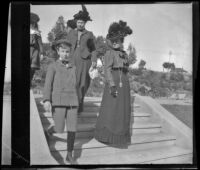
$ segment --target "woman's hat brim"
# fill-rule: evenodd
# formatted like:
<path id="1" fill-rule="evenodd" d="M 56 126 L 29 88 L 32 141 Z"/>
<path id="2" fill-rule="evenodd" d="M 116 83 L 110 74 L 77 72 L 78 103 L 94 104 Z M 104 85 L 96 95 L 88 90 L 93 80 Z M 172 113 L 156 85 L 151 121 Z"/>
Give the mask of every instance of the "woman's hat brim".
<path id="1" fill-rule="evenodd" d="M 118 35 L 113 36 L 112 34 L 112 36 L 108 34 L 106 37 L 107 39 L 111 40 L 111 41 L 120 39 L 125 37 L 125 36 L 120 34 Z"/>
<path id="2" fill-rule="evenodd" d="M 83 17 L 81 16 L 77 16 L 79 17 L 74 17 L 74 20 L 81 20 L 85 22 L 90 21 L 92 21 L 92 19 Z"/>

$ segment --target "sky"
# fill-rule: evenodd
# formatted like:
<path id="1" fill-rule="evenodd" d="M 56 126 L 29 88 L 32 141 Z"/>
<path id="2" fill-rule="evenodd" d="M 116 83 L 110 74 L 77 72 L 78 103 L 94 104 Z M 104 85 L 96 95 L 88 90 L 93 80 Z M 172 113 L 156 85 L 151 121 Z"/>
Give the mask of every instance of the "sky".
<path id="1" fill-rule="evenodd" d="M 10 7 L 12 6 L 9 6 L 8 20 L 8 24 L 7 39 L 7 45 L 6 56 L 5 71 L 4 82 L 10 82 L 11 80 L 11 28 L 10 21 L 11 17 L 10 19 L 11 15 L 10 17 L 11 13 L 11 9 Z"/>
<path id="2" fill-rule="evenodd" d="M 135 46 L 137 53 L 137 61 L 133 67 L 137 67 L 140 60 L 142 59 L 146 61 L 146 68 L 157 71 L 162 71 L 163 69 L 162 64 L 169 61 L 174 62 L 176 67 L 182 67 L 191 73 L 192 71 L 192 3 L 178 4 L 175 3 L 171 4 L 162 3 L 160 4 L 86 4 L 86 7 L 92 20 L 86 23 L 86 29 L 93 32 L 95 36 L 101 35 L 105 37 L 109 27 L 112 22 L 117 22 L 120 20 L 126 21 L 127 25 L 131 27 L 133 31 L 132 35 L 127 36 L 124 43 L 125 51 L 127 48 L 129 43 L 131 43 Z M 73 19 L 73 15 L 77 13 L 81 9 L 81 5 L 31 5 L 31 12 L 37 13 L 40 17 L 39 26 L 41 33 L 43 42 L 48 42 L 47 37 L 48 34 L 55 24 L 59 16 L 63 16 L 66 22 L 69 19 Z M 172 52 L 171 57 L 169 54 L 170 50 Z"/>

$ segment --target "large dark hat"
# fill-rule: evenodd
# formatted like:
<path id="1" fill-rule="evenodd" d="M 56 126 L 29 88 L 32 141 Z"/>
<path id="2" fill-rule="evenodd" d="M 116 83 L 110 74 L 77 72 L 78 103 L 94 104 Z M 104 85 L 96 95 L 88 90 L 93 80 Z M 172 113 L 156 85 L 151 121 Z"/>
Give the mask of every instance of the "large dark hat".
<path id="1" fill-rule="evenodd" d="M 91 19 L 87 10 L 85 6 L 86 5 L 82 5 L 82 11 L 80 11 L 76 14 L 73 16 L 75 20 L 80 20 L 78 19 L 85 21 L 85 22 L 88 21 L 92 21 L 92 19 Z"/>
<path id="2" fill-rule="evenodd" d="M 127 27 L 127 22 L 125 22 L 121 20 L 120 19 L 119 23 L 115 22 L 112 23 L 109 28 L 108 33 L 106 37 L 106 38 L 111 40 L 116 39 L 123 38 L 127 36 L 128 35 L 132 34 L 132 30 L 128 25 Z"/>
<path id="3" fill-rule="evenodd" d="M 74 19 L 69 20 L 67 22 L 67 26 L 72 28 L 73 29 L 77 28 L 76 27 L 76 23 Z"/>
<path id="4" fill-rule="evenodd" d="M 31 23 L 35 23 L 39 22 L 40 19 L 38 15 L 34 13 L 31 13 L 30 16 L 30 21 Z"/>
<path id="5" fill-rule="evenodd" d="M 71 47 L 71 44 L 67 37 L 67 33 L 65 32 L 61 32 L 61 31 L 57 33 L 55 38 L 53 42 L 52 43 L 51 48 L 56 51 L 56 47 L 60 44 L 62 43 L 66 44 Z"/>

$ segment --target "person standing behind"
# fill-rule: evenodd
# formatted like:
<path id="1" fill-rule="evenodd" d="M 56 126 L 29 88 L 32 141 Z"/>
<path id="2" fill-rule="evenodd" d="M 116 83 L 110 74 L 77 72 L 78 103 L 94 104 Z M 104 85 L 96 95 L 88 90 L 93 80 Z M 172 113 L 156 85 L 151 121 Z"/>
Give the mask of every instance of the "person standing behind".
<path id="1" fill-rule="evenodd" d="M 76 22 L 77 29 L 71 30 L 68 34 L 68 38 L 70 41 L 72 45 L 72 51 L 73 59 L 77 69 L 77 90 L 79 102 L 79 106 L 78 113 L 81 113 L 83 110 L 84 97 L 88 89 L 90 84 L 90 79 L 89 72 L 90 66 L 95 67 L 96 65 L 97 58 L 96 57 L 96 51 L 93 33 L 85 29 L 85 25 L 88 21 L 92 21 L 87 10 L 86 9 L 84 5 L 82 5 L 82 11 L 80 11 L 76 14 L 74 15 L 74 19 Z"/>
<path id="2" fill-rule="evenodd" d="M 66 161 L 72 164 L 76 163 L 72 154 L 74 147 L 75 135 L 77 128 L 77 116 L 78 100 L 76 88 L 76 68 L 71 58 L 70 51 L 71 44 L 67 39 L 67 35 L 64 33 L 59 33 L 56 38 L 52 45 L 52 49 L 56 51 L 59 58 L 54 62 L 48 66 L 47 74 L 46 76 L 43 97 L 43 101 L 44 109 L 53 113 L 53 118 L 55 126 L 52 126 L 45 132 L 48 137 L 54 133 L 63 133 L 65 125 L 65 120 L 67 127 L 67 152 Z"/>
<path id="3" fill-rule="evenodd" d="M 32 81 L 35 71 L 40 69 L 40 62 L 43 58 L 43 49 L 42 40 L 39 29 L 38 28 L 38 23 L 40 19 L 38 15 L 34 13 L 31 13 L 30 16 L 30 68 L 30 81 Z"/>
<path id="4" fill-rule="evenodd" d="M 130 91 L 130 86 L 128 76 L 129 57 L 123 49 L 124 37 L 132 33 L 131 27 L 128 27 L 126 22 L 120 20 L 119 23 L 115 22 L 111 24 L 108 31 L 107 38 L 108 45 L 110 49 L 106 51 L 104 58 L 104 72 L 106 81 L 100 109 L 96 124 L 95 133 L 94 137 L 99 141 L 107 144 L 116 145 L 126 144 L 130 143 L 130 126 L 131 114 Z"/>

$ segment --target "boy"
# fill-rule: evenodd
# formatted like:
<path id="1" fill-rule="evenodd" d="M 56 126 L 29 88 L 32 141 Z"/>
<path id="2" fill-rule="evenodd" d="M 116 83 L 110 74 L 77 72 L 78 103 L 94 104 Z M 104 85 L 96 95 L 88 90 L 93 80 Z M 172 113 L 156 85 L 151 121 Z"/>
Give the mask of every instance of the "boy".
<path id="1" fill-rule="evenodd" d="M 66 34 L 60 32 L 57 36 L 55 41 L 52 46 L 52 49 L 57 52 L 58 59 L 49 66 L 47 72 L 44 89 L 44 94 L 43 99 L 44 107 L 46 111 L 52 111 L 55 125 L 47 130 L 47 134 L 50 135 L 53 133 L 61 133 L 64 131 L 65 123 L 65 119 L 66 117 L 67 133 L 67 151 L 66 161 L 72 164 L 74 163 L 74 159 L 72 153 L 74 146 L 75 136 L 77 125 L 77 115 L 78 99 L 76 89 L 76 75 L 75 73 L 76 69 L 71 59 L 70 53 L 70 49 L 71 45 L 67 39 Z"/>

